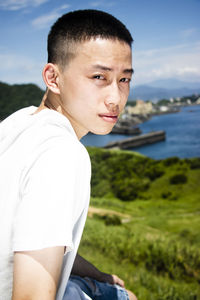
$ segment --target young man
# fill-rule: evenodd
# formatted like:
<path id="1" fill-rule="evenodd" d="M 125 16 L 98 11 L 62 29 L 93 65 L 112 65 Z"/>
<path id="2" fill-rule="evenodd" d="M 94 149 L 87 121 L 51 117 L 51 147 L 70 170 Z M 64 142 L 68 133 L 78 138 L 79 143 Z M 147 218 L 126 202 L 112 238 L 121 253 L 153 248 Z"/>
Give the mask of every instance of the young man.
<path id="1" fill-rule="evenodd" d="M 43 76 L 47 89 L 39 108 L 29 107 L 15 113 L 2 122 L 0 126 L 0 180 L 1 184 L 0 195 L 0 238 L 1 242 L 0 257 L 0 294 L 2 300 L 43 299 L 53 299 L 62 300 L 72 267 L 75 274 L 82 275 L 76 266 L 80 264 L 80 257 L 76 255 L 86 218 L 89 201 L 90 173 L 90 162 L 87 152 L 79 141 L 86 133 L 106 134 L 111 131 L 126 103 L 129 91 L 129 83 L 133 72 L 131 62 L 131 49 L 132 37 L 123 24 L 107 13 L 91 10 L 70 12 L 61 17 L 52 27 L 48 37 L 48 61 L 43 70 Z M 84 271 L 82 276 L 92 275 L 90 266 L 88 272 Z M 87 261 L 81 265 L 83 270 L 87 270 Z M 113 283 L 120 283 L 120 279 L 113 277 Z M 65 299 L 75 299 L 69 296 Z"/>

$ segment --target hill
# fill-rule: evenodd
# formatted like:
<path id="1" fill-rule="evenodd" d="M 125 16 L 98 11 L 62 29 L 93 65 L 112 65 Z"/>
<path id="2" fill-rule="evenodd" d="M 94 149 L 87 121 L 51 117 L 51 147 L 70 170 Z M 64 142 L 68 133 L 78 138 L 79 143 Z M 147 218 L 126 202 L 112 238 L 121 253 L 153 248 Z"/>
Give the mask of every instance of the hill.
<path id="1" fill-rule="evenodd" d="M 12 113 L 21 108 L 24 107 L 32 105 L 38 106 L 42 99 L 44 92 L 37 86 L 33 84 L 19 84 L 11 85 L 1 82 L 0 83 L 0 120 L 4 119 L 5 118 Z"/>
<path id="2" fill-rule="evenodd" d="M 91 207 L 84 232 L 79 251 L 81 255 L 92 262 L 103 271 L 113 274 L 117 274 L 125 280 L 127 288 L 133 290 L 139 299 L 146 300 L 190 300 L 199 299 L 200 295 L 199 285 L 200 279 L 200 238 L 199 234 L 200 208 L 199 196 L 200 192 L 199 180 L 200 176 L 200 158 L 190 159 L 169 158 L 164 160 L 156 161 L 132 152 L 124 151 L 99 149 L 92 147 L 88 148 L 92 163 L 92 192 Z"/>
<path id="3" fill-rule="evenodd" d="M 189 82 L 183 81 L 173 78 L 170 78 L 166 79 L 162 79 L 153 81 L 148 84 L 149 86 L 153 87 L 157 87 L 169 89 L 178 89 L 182 88 L 193 89 L 200 89 L 200 82 Z"/>

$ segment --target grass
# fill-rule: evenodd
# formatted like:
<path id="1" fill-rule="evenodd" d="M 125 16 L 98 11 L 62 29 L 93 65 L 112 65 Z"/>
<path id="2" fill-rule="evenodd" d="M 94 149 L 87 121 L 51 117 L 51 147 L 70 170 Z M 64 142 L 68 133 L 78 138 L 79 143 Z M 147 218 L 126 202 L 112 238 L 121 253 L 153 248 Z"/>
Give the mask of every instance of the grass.
<path id="1" fill-rule="evenodd" d="M 95 214 L 88 217 L 80 247 L 79 253 L 93 263 L 100 269 L 105 272 L 118 274 L 121 278 L 125 280 L 127 288 L 135 292 L 139 300 L 193 300 L 200 299 L 200 236 L 199 232 L 200 216 L 200 170 L 197 163 L 197 168 L 190 169 L 190 160 L 179 160 L 175 159 L 166 161 L 158 161 L 159 167 L 163 172 L 162 176 L 153 179 L 150 184 L 148 189 L 140 192 L 134 201 L 121 201 L 108 192 L 106 196 L 91 198 L 91 205 L 99 210 L 104 209 L 104 213 L 111 215 L 113 211 L 129 216 L 128 222 L 117 225 L 106 225 L 104 218 L 97 218 Z M 187 181 L 181 184 L 170 184 L 170 177 L 184 172 L 187 177 Z M 119 164 L 123 164 L 122 157 L 119 152 L 118 157 L 120 159 Z M 106 156 L 110 159 L 110 155 L 104 152 L 104 161 Z M 97 159 L 101 162 L 100 152 Z M 122 220 L 124 215 L 117 214 Z M 152 171 L 151 166 L 148 165 L 149 170 Z M 98 170 L 98 164 L 94 167 Z M 123 177 L 125 172 L 123 169 Z"/>
<path id="2" fill-rule="evenodd" d="M 132 213 L 132 220 L 128 223 L 117 226 L 106 226 L 103 220 L 92 218 L 88 218 L 80 248 L 80 253 L 99 268 L 105 272 L 118 274 L 125 280 L 127 288 L 133 290 L 140 299 L 172 299 L 200 299 L 199 278 L 200 263 L 199 246 L 200 243 L 196 219 L 191 218 L 188 225 L 187 215 L 184 220 L 174 211 L 169 220 L 163 221 L 165 216 L 170 212 L 171 207 L 156 204 L 157 209 L 154 210 L 154 203 L 148 203 L 139 201 L 135 201 L 131 205 L 136 208 L 137 216 Z M 152 208 L 150 210 L 150 204 L 152 204 Z M 183 211 L 187 213 L 187 209 Z"/>

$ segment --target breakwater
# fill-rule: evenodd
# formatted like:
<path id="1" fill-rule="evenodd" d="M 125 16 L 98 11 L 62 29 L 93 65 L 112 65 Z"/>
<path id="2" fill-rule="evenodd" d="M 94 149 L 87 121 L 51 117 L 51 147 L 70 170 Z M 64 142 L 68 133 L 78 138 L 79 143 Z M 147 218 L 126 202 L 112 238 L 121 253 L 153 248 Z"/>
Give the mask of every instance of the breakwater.
<path id="1" fill-rule="evenodd" d="M 117 125 L 119 126 L 114 126 L 111 132 L 111 134 L 119 134 L 130 135 L 134 135 L 141 134 L 141 131 L 139 127 L 122 126 Z"/>
<path id="2" fill-rule="evenodd" d="M 124 149 L 129 149 L 146 145 L 165 140 L 166 136 L 165 131 L 155 131 L 157 132 L 152 132 L 135 137 L 132 137 L 116 141 L 111 142 L 104 146 L 104 148 L 109 149 L 115 148 Z"/>

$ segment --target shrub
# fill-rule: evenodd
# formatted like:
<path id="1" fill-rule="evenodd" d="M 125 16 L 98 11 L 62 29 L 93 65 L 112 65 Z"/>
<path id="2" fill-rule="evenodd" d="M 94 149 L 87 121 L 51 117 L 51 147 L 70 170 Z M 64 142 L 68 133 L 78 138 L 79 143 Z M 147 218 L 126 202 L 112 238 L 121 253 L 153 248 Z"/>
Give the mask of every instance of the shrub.
<path id="1" fill-rule="evenodd" d="M 187 229 L 183 229 L 179 234 L 180 237 L 185 238 L 189 236 L 190 235 L 190 231 Z"/>
<path id="2" fill-rule="evenodd" d="M 180 231 L 179 236 L 183 239 L 184 239 L 191 244 L 195 244 L 197 241 L 199 237 L 198 233 L 196 234 L 191 231 L 188 229 L 182 229 L 184 230 Z"/>
<path id="3" fill-rule="evenodd" d="M 102 220 L 104 220 L 106 226 L 107 225 L 120 225 L 122 224 L 121 221 L 120 217 L 116 215 L 102 215 L 94 214 L 94 218 Z"/>
<path id="4" fill-rule="evenodd" d="M 151 166 L 145 171 L 144 175 L 148 177 L 151 181 L 155 180 L 155 179 L 160 177 L 164 174 L 164 170 L 160 167 L 156 166 Z"/>
<path id="5" fill-rule="evenodd" d="M 173 200 L 177 200 L 178 198 L 178 196 L 170 191 L 166 191 L 162 193 L 161 196 L 163 199 Z"/>
<path id="6" fill-rule="evenodd" d="M 163 160 L 163 164 L 166 166 L 170 166 L 175 164 L 179 162 L 180 159 L 177 157 L 168 157 L 170 158 L 165 158 L 167 159 Z"/>
<path id="7" fill-rule="evenodd" d="M 102 197 L 110 193 L 110 185 L 108 181 L 103 179 L 101 180 L 97 183 L 92 185 L 91 194 L 91 196 L 96 197 Z"/>
<path id="8" fill-rule="evenodd" d="M 115 196 L 120 199 L 124 201 L 128 201 L 135 200 L 138 196 L 140 191 L 141 192 L 146 191 L 149 187 L 149 181 L 144 179 L 140 179 L 136 177 L 132 177 L 130 178 L 126 178 L 122 179 L 122 178 L 114 180 L 112 183 L 112 189 Z"/>
<path id="9" fill-rule="evenodd" d="M 200 158 L 194 158 L 190 160 L 190 168 L 193 169 L 200 169 Z"/>
<path id="10" fill-rule="evenodd" d="M 163 199 L 167 199 L 171 197 L 172 193 L 171 191 L 165 191 L 167 192 L 163 192 L 161 195 L 161 196 Z"/>
<path id="11" fill-rule="evenodd" d="M 183 159 L 183 160 L 186 164 L 190 164 L 191 159 L 187 158 Z"/>
<path id="12" fill-rule="evenodd" d="M 181 174 L 176 174 L 170 177 L 170 181 L 169 179 L 170 184 L 183 184 L 187 182 L 187 176 L 184 174 L 179 173 Z"/>
<path id="13" fill-rule="evenodd" d="M 120 199 L 124 201 L 130 201 L 136 199 L 138 195 L 138 190 L 137 186 L 135 182 L 132 178 L 124 178 L 124 181 L 123 179 L 117 180 L 112 183 L 112 188 L 115 196 Z"/>
<path id="14" fill-rule="evenodd" d="M 105 218 L 105 224 L 108 225 L 121 225 L 121 219 L 116 215 L 106 215 Z"/>

